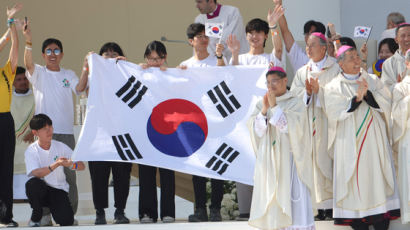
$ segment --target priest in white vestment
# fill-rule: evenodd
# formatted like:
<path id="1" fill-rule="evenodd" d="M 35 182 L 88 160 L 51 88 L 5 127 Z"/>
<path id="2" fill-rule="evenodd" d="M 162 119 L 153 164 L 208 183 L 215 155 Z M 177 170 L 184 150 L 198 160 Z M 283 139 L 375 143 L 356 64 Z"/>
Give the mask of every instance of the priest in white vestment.
<path id="1" fill-rule="evenodd" d="M 16 143 L 14 159 L 14 167 L 13 190 L 13 199 L 27 199 L 25 191 L 25 184 L 28 179 L 26 175 L 26 168 L 24 160 L 24 154 L 30 143 L 34 141 L 34 137 L 29 126 L 29 122 L 34 114 L 34 96 L 31 89 L 29 87 L 29 82 L 25 75 L 25 69 L 17 66 L 15 79 L 13 83 L 13 96 L 10 111 L 13 116 L 15 128 Z"/>
<path id="2" fill-rule="evenodd" d="M 333 163 L 332 159 L 333 153 L 332 147 L 328 148 L 327 132 L 328 128 L 328 123 L 324 108 L 324 100 L 325 100 L 323 88 L 339 73 L 340 69 L 334 58 L 327 56 L 326 52 L 327 48 L 326 38 L 323 34 L 315 32 L 310 35 L 307 41 L 306 51 L 310 59 L 308 63 L 302 67 L 297 71 L 291 87 L 291 91 L 295 92 L 305 104 L 307 108 L 307 114 L 309 126 L 309 135 L 312 140 L 313 162 L 315 201 L 318 204 L 319 212 L 318 218 L 332 217 L 331 208 L 332 210 L 333 184 Z"/>
<path id="3" fill-rule="evenodd" d="M 260 229 L 289 229 L 310 230 L 315 229 L 310 193 L 312 189 L 313 177 L 311 167 L 312 162 L 311 154 L 305 150 L 310 148 L 310 138 L 306 135 L 307 126 L 305 108 L 302 101 L 286 88 L 287 80 L 285 71 L 280 67 L 273 67 L 266 73 L 266 79 L 268 91 L 261 101 L 259 101 L 249 123 L 252 143 L 256 154 L 256 160 L 254 178 L 254 187 L 249 224 Z"/>
<path id="4" fill-rule="evenodd" d="M 392 115 L 394 123 L 393 128 L 393 140 L 398 149 L 398 155 L 399 159 L 398 163 L 398 181 L 401 200 L 401 219 L 403 224 L 410 223 L 410 48 L 406 54 L 406 61 L 407 73 L 400 83 L 396 85 L 393 91 L 393 100 Z"/>
<path id="5" fill-rule="evenodd" d="M 410 47 L 410 23 L 404 23 L 399 25 L 396 29 L 396 39 L 395 39 L 399 46 L 399 48 L 392 57 L 389 58 L 383 63 L 381 79 L 384 84 L 392 91 L 394 87 L 398 80 L 400 81 L 405 75 L 404 73 L 406 69 L 405 62 L 405 58 L 404 56 L 406 52 Z"/>
<path id="6" fill-rule="evenodd" d="M 370 75 L 360 69 L 361 60 L 355 48 L 348 46 L 343 46 L 337 51 L 338 63 L 343 71 L 324 87 L 325 102 L 324 106 L 328 119 L 328 138 L 329 146 L 334 146 L 334 188 L 333 215 L 335 219 L 335 224 L 342 225 L 349 225 L 354 229 L 368 229 L 371 224 L 377 230 L 388 229 L 390 220 L 398 218 L 400 205 L 393 163 L 391 146 L 388 133 L 391 111 L 391 94 L 388 88 L 374 75 Z"/>

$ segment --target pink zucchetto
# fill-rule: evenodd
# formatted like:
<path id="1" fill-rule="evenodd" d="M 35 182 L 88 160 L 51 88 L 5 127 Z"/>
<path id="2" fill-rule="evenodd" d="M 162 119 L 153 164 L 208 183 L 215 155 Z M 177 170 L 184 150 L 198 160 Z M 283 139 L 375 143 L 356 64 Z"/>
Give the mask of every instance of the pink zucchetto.
<path id="1" fill-rule="evenodd" d="M 325 41 L 326 41 L 326 39 L 325 35 L 319 32 L 315 32 L 310 35 L 312 35 L 321 39 Z"/>
<path id="2" fill-rule="evenodd" d="M 282 72 L 286 74 L 285 70 L 282 68 L 278 66 L 273 66 L 275 67 L 271 67 L 268 71 L 275 71 Z"/>
<path id="3" fill-rule="evenodd" d="M 348 50 L 349 49 L 353 48 L 352 46 L 344 45 L 340 47 L 337 52 L 336 57 L 338 57 Z"/>

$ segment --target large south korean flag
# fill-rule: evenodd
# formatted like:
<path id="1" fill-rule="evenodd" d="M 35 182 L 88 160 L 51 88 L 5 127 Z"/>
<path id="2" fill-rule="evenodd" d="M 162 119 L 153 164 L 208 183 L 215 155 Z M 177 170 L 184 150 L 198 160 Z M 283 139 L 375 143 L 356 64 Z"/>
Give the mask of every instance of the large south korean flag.
<path id="1" fill-rule="evenodd" d="M 220 67 L 177 69 L 162 71 L 157 68 L 151 68 L 144 70 L 139 66 L 130 62 L 105 59 L 93 53 L 89 58 L 90 71 L 89 82 L 90 87 L 86 118 L 73 156 L 73 160 L 92 161 L 123 161 L 155 166 L 201 176 L 241 182 L 247 184 L 253 184 L 254 163 L 255 159 L 247 126 L 247 122 L 258 100 L 266 91 L 263 86 L 265 67 Z"/>

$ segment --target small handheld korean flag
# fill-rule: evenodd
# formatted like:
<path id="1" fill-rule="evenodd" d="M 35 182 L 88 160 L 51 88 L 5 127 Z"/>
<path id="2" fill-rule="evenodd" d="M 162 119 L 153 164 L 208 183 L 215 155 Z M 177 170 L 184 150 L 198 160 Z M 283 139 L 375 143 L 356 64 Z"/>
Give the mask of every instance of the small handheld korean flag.
<path id="1" fill-rule="evenodd" d="M 222 38 L 223 27 L 223 23 L 205 23 L 205 32 L 208 37 Z"/>
<path id="2" fill-rule="evenodd" d="M 372 28 L 370 27 L 360 26 L 356 26 L 354 30 L 354 37 L 359 37 L 367 39 L 369 38 Z"/>

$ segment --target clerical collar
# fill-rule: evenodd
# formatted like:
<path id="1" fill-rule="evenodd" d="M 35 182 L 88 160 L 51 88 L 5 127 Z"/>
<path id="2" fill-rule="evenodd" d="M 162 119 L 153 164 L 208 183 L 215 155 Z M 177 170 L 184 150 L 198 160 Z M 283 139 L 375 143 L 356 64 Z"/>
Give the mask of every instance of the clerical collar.
<path id="1" fill-rule="evenodd" d="M 351 80 L 356 80 L 360 77 L 361 73 L 355 74 L 350 74 L 342 73 L 342 74 L 346 79 Z"/>
<path id="2" fill-rule="evenodd" d="M 19 96 L 17 97 L 22 96 L 27 96 L 31 94 L 32 92 L 32 90 L 30 89 L 25 93 L 17 93 L 14 89 L 13 92 L 13 96 Z"/>
<path id="3" fill-rule="evenodd" d="M 314 62 L 312 59 L 311 67 L 311 71 L 314 72 L 320 72 L 322 70 L 325 63 L 327 59 L 327 58 L 326 54 L 323 59 L 318 62 Z"/>
<path id="4" fill-rule="evenodd" d="M 217 4 L 217 7 L 215 11 L 211 13 L 207 14 L 205 15 L 207 15 L 207 19 L 211 19 L 219 16 L 220 11 L 222 6 L 221 4 Z"/>

